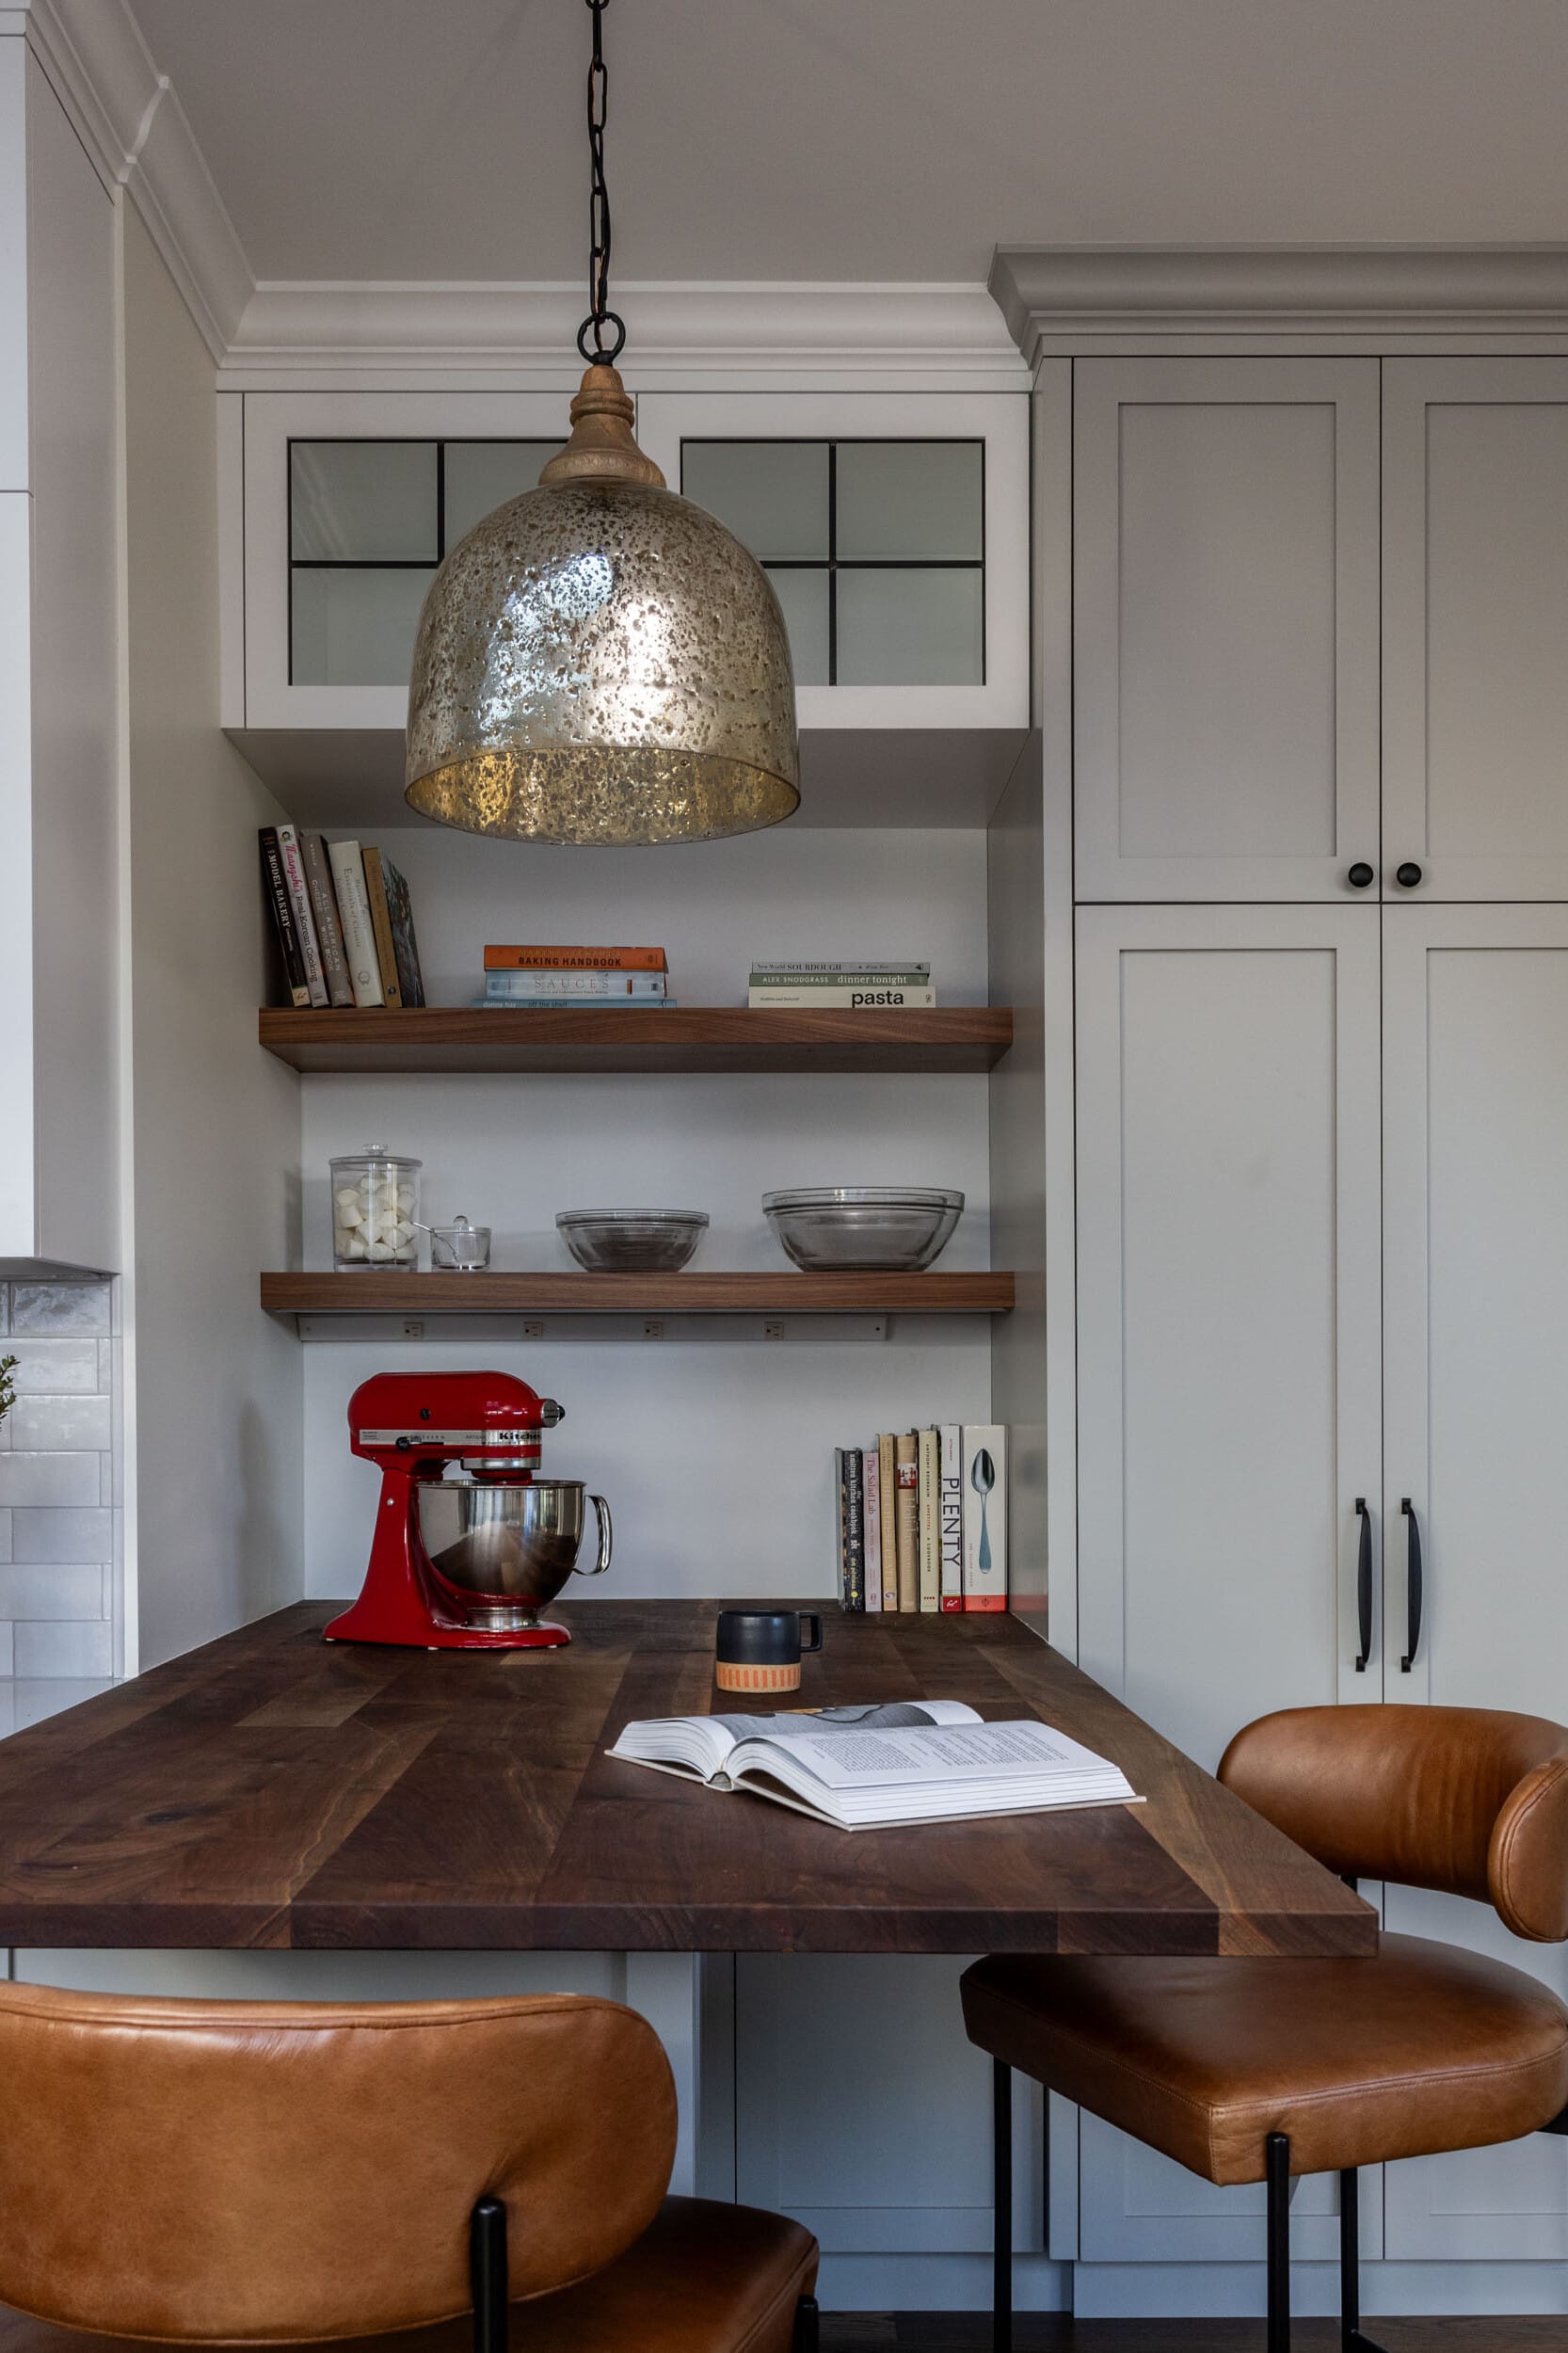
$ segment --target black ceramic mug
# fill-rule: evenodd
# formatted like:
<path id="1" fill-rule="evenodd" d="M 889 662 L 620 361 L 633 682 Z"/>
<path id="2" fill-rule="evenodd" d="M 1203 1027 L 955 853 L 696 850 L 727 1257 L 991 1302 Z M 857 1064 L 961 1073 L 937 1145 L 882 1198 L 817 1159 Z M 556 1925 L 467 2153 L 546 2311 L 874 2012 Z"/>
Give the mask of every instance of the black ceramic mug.
<path id="1" fill-rule="evenodd" d="M 783 1609 L 726 1609 L 717 1616 L 715 1679 L 721 1690 L 769 1693 L 794 1691 L 801 1686 L 801 1654 L 820 1652 L 823 1646 L 822 1619 L 818 1613 Z M 809 1627 L 810 1640 L 804 1640 L 803 1629 Z"/>

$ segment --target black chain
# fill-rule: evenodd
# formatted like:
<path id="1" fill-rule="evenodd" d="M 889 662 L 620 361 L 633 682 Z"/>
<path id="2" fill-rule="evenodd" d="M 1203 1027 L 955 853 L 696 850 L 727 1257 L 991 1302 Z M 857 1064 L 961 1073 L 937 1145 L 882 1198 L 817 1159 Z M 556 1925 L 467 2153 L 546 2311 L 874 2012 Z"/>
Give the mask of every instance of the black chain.
<path id="1" fill-rule="evenodd" d="M 592 179 L 590 207 L 589 314 L 578 331 L 578 350 L 586 363 L 615 364 L 625 343 L 625 323 L 608 305 L 608 287 L 612 240 L 611 217 L 604 168 L 603 136 L 607 108 L 607 76 L 602 51 L 602 18 L 607 0 L 585 0 L 593 18 L 593 52 L 587 80 L 587 114 Z M 606 344 L 606 328 L 614 329 L 614 341 Z"/>

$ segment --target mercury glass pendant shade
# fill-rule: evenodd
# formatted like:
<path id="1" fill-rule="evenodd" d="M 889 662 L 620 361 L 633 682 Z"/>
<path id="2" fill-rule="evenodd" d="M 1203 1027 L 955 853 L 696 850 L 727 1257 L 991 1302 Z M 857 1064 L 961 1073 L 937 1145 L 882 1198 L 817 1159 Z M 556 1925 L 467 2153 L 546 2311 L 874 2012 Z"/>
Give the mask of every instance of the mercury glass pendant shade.
<path id="1" fill-rule="evenodd" d="M 709 840 L 763 828 L 790 816 L 800 803 L 793 675 L 782 612 L 762 567 L 711 514 L 672 492 L 632 436 L 632 408 L 614 367 L 592 365 L 571 407 L 572 439 L 541 472 L 539 486 L 494 510 L 446 555 L 421 611 L 411 673 L 407 747 L 407 800 L 420 814 L 470 832 L 548 842 L 612 846 Z"/>

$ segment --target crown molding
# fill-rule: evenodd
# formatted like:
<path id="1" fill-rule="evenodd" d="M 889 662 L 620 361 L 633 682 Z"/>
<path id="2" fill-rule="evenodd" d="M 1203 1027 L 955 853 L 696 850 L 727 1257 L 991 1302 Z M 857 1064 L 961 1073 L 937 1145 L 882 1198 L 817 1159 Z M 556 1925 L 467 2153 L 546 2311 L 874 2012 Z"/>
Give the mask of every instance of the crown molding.
<path id="1" fill-rule="evenodd" d="M 1568 336 L 1568 246 L 1547 245 L 1168 248 L 1012 246 L 996 248 L 987 284 L 1029 365 L 1053 352 L 1135 343 L 1143 348 L 1224 338 L 1349 343 L 1368 349 L 1516 340 L 1542 344 Z"/>
<path id="2" fill-rule="evenodd" d="M 122 188 L 137 207 L 216 362 L 223 358 L 254 288 L 253 273 L 176 93 L 156 66 L 126 0 L 20 0 L 29 41 L 68 111 L 90 158 L 108 186 Z"/>
<path id="3" fill-rule="evenodd" d="M 707 389 L 858 385 L 866 389 L 1027 389 L 1027 375 L 994 303 L 981 284 L 907 284 L 621 281 L 616 298 L 630 328 L 624 373 L 642 391 L 701 381 Z M 575 345 L 584 300 L 580 283 L 301 282 L 258 284 L 222 363 L 221 380 L 236 389 L 296 388 L 339 389 L 366 382 L 467 383 L 501 389 L 556 389 L 575 383 L 583 365 Z"/>

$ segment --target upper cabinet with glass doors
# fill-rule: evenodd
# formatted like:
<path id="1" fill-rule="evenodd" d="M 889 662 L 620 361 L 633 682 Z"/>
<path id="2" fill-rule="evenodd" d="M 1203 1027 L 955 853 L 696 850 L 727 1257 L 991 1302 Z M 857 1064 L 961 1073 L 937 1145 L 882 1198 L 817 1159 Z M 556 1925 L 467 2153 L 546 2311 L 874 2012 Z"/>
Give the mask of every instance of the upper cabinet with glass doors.
<path id="1" fill-rule="evenodd" d="M 563 441 L 564 403 L 553 395 L 405 394 L 248 394 L 243 397 L 243 676 L 228 662 L 225 722 L 250 729 L 402 729 L 413 639 L 422 600 L 441 557 L 487 511 L 536 484 L 540 468 Z"/>
<path id="2" fill-rule="evenodd" d="M 673 487 L 717 515 L 765 565 L 791 632 L 802 728 L 1025 728 L 1029 721 L 1028 489 L 1027 401 L 1020 395 L 647 394 L 638 405 L 639 438 Z"/>
<path id="3" fill-rule="evenodd" d="M 971 800 L 1001 783 L 1029 723 L 1028 404 L 1025 395 L 656 395 L 639 401 L 638 436 L 674 488 L 715 512 L 765 564 L 785 614 L 795 662 L 810 797 L 813 735 L 835 798 L 845 779 L 876 772 L 875 756 L 846 745 L 842 731 L 887 730 L 887 806 L 932 808 L 963 769 L 968 737 Z M 224 720 L 260 767 L 288 784 L 332 761 L 331 732 L 362 739 L 342 757 L 391 782 L 405 718 L 409 660 L 420 604 L 441 556 L 486 511 L 533 484 L 563 437 L 566 393 L 248 393 L 221 400 L 228 471 Z M 904 781 L 922 735 L 931 746 L 924 802 Z"/>

